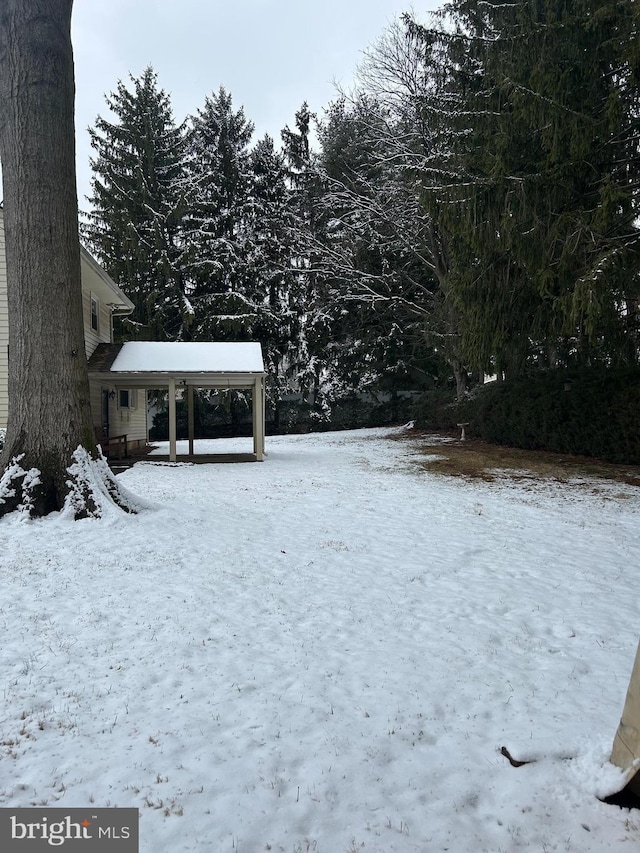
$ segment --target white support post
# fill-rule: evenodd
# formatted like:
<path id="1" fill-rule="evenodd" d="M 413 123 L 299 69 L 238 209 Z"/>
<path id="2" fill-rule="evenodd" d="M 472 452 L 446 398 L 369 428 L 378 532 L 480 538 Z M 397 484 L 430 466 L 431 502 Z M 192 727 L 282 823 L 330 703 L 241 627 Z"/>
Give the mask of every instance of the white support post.
<path id="1" fill-rule="evenodd" d="M 256 461 L 263 461 L 264 449 L 264 434 L 265 430 L 264 407 L 264 383 L 262 377 L 257 377 L 255 381 L 252 395 L 253 423 L 253 447 Z"/>
<path id="2" fill-rule="evenodd" d="M 168 392 L 169 398 L 169 459 L 172 463 L 177 461 L 176 446 L 176 438 L 177 434 L 176 421 L 176 389 L 175 378 L 169 377 L 169 388 Z"/>
<path id="3" fill-rule="evenodd" d="M 194 390 L 192 385 L 188 385 L 187 390 L 188 420 L 188 427 L 189 455 L 194 456 Z"/>

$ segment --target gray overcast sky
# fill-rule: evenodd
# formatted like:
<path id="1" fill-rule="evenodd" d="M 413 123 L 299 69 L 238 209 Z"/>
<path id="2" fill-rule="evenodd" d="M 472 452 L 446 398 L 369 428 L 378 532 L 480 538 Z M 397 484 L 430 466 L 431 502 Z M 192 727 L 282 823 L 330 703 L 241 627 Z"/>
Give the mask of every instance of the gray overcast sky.
<path id="1" fill-rule="evenodd" d="M 325 0 L 113 0 L 75 0 L 72 24 L 76 82 L 76 123 L 78 166 L 78 187 L 81 210 L 89 207 L 84 198 L 90 191 L 90 148 L 87 127 L 93 125 L 97 115 L 107 116 L 104 94 L 113 91 L 118 80 L 127 80 L 130 73 L 137 77 L 149 63 L 158 72 L 159 86 L 171 94 L 175 118 L 180 121 L 201 107 L 206 96 L 223 85 L 232 95 L 235 108 L 244 106 L 246 117 L 256 124 L 254 140 L 269 132 L 279 146 L 281 128 L 293 125 L 295 113 L 305 99 L 317 114 L 336 96 L 335 82 L 348 89 L 364 50 L 374 42 L 397 16 L 413 7 L 418 17 L 423 17 L 426 9 L 441 5 L 435 0 Z"/>

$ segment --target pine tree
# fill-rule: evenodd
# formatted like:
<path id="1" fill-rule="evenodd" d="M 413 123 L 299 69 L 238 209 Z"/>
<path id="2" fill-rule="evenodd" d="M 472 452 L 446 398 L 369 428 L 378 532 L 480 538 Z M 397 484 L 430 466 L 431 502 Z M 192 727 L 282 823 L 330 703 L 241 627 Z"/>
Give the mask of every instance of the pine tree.
<path id="1" fill-rule="evenodd" d="M 254 125 L 247 120 L 242 108 L 234 111 L 231 95 L 221 88 L 216 94 L 206 98 L 204 106 L 193 118 L 190 139 L 190 157 L 193 200 L 187 219 L 186 239 L 188 246 L 187 270 L 191 284 L 196 321 L 193 332 L 195 337 L 212 339 L 250 339 L 255 313 L 248 292 L 252 285 L 250 278 L 251 228 L 251 181 L 249 148 Z"/>
<path id="2" fill-rule="evenodd" d="M 321 267 L 320 254 L 326 223 L 320 208 L 320 200 L 324 190 L 318 168 L 317 157 L 312 150 L 310 139 L 315 116 L 305 101 L 295 115 L 294 130 L 287 125 L 281 132 L 292 216 L 291 239 L 295 289 L 301 309 L 302 319 L 298 349 L 297 383 L 301 391 L 312 402 L 314 418 L 325 419 L 330 416 L 330 401 L 336 391 L 336 379 L 331 363 L 333 342 L 335 331 L 332 327 L 332 318 L 326 310 L 327 300 L 326 277 Z"/>
<path id="3" fill-rule="evenodd" d="M 299 361 L 299 345 L 301 328 L 305 308 L 300 302 L 300 282 L 293 265 L 295 250 L 296 220 L 287 183 L 287 171 L 282 154 L 275 151 L 273 140 L 266 136 L 255 145 L 250 156 L 251 178 L 251 235 L 252 245 L 249 276 L 256 313 L 256 318 L 252 333 L 254 338 L 262 342 L 268 376 L 268 397 L 274 411 L 275 428 L 279 427 L 281 398 L 296 387 L 295 378 Z"/>
<path id="4" fill-rule="evenodd" d="M 168 93 L 158 88 L 157 75 L 149 66 L 139 78 L 130 77 L 130 89 L 120 80 L 115 92 L 106 98 L 108 108 L 115 116 L 114 122 L 98 116 L 95 127 L 90 130 L 92 146 L 97 154 L 91 162 L 94 172 L 91 198 L 92 209 L 83 227 L 83 235 L 105 268 L 134 302 L 133 326 L 127 328 L 127 337 L 158 340 L 179 340 L 189 337 L 193 316 L 184 269 L 185 246 L 183 218 L 191 202 L 187 177 L 187 145 L 185 125 L 176 126 Z"/>
<path id="5" fill-rule="evenodd" d="M 587 362 L 637 359 L 637 339 L 631 335 L 621 306 L 632 304 L 637 294 L 638 247 L 637 214 L 638 207 L 637 96 L 631 96 L 633 69 L 625 54 L 633 40 L 632 3 L 608 4 L 589 0 L 478 4 L 460 0 L 444 8 L 451 24 L 440 31 L 411 26 L 412 34 L 422 41 L 428 65 L 444 69 L 438 79 L 441 103 L 450 107 L 435 127 L 450 143 L 447 177 L 430 193 L 430 202 L 440 210 L 440 220 L 450 235 L 450 287 L 463 318 L 464 344 L 468 357 L 477 364 L 515 375 L 531 363 L 555 365 L 579 358 Z"/>

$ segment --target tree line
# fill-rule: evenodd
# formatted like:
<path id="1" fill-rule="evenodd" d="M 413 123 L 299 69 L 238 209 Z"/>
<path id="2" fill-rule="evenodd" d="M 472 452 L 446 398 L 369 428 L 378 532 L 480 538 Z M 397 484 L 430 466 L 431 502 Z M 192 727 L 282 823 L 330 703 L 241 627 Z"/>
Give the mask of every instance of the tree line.
<path id="1" fill-rule="evenodd" d="M 90 212 L 81 223 L 85 240 L 136 303 L 126 336 L 157 340 L 259 339 L 264 345 L 274 403 L 290 388 L 310 394 L 321 417 L 335 400 L 357 391 L 408 390 L 440 382 L 461 396 L 487 372 L 507 381 L 494 388 L 502 402 L 526 391 L 534 374 L 552 379 L 578 368 L 593 368 L 598 389 L 582 424 L 624 415 L 618 431 L 627 444 L 637 433 L 639 273 L 640 7 L 632 0 L 522 0 L 511 2 L 453 0 L 425 22 L 405 15 L 369 50 L 355 91 L 336 98 L 318 122 L 304 104 L 278 147 L 268 138 L 252 143 L 253 126 L 224 90 L 211 94 L 197 114 L 178 124 L 151 68 L 106 99 L 114 119 L 98 118 L 92 131 L 94 180 Z M 73 516 L 98 515 L 110 500 L 134 512 L 95 448 L 82 343 L 73 116 L 73 70 L 70 31 L 72 1 L 6 0 L 0 9 L 0 152 L 3 174 L 9 328 L 9 423 L 0 465 L 0 516 L 18 507 L 35 516 L 66 507 Z M 577 412 L 584 395 L 566 395 L 564 409 Z M 606 407 L 599 405 L 615 374 L 617 383 Z M 624 448 L 614 455 L 628 461 L 638 453 Z M 318 145 L 310 144 L 315 121 Z"/>
<path id="2" fill-rule="evenodd" d="M 269 136 L 253 143 L 253 125 L 223 88 L 211 94 L 197 112 L 179 124 L 152 68 L 118 86 L 106 101 L 114 120 L 99 117 L 90 133 L 94 150 L 91 212 L 84 218 L 83 238 L 137 306 L 125 337 L 164 340 L 261 340 L 271 381 L 272 404 L 294 388 L 310 395 L 320 416 L 335 400 L 358 391 L 413 390 L 447 382 L 458 397 L 487 373 L 508 380 L 532 371 L 588 365 L 637 365 L 639 350 L 640 259 L 639 220 L 640 129 L 638 8 L 631 0 L 525 0 L 502 3 L 453 1 L 424 23 L 406 14 L 368 50 L 354 91 L 337 96 L 318 119 L 304 103 L 277 145 Z"/>

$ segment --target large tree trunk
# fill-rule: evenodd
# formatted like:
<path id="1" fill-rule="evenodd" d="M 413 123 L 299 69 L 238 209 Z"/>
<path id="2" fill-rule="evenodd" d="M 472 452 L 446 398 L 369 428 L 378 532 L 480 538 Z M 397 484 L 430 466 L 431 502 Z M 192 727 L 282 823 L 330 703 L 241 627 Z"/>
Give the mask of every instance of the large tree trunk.
<path id="1" fill-rule="evenodd" d="M 640 772 L 636 763 L 640 758 L 640 644 L 639 644 L 630 680 L 622 717 L 614 741 L 611 757 L 611 763 L 621 768 L 627 775 L 627 788 L 636 795 L 640 795 Z"/>
<path id="2" fill-rule="evenodd" d="M 455 358 L 450 360 L 450 363 L 453 370 L 456 384 L 456 400 L 459 401 L 463 400 L 467 392 L 468 386 L 468 373 L 466 368 L 460 360 Z"/>
<path id="3" fill-rule="evenodd" d="M 2 0 L 0 7 L 0 158 L 3 172 L 9 330 L 9 414 L 6 441 L 0 464 L 4 474 L 0 483 L 0 515 L 24 505 L 32 515 L 43 515 L 63 507 L 70 490 L 68 468 L 79 445 L 96 454 L 91 414 L 83 326 L 76 179 L 75 175 L 74 80 L 70 27 L 73 0 Z"/>

